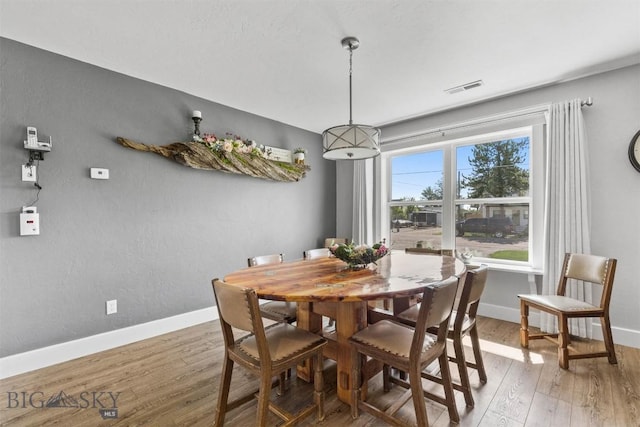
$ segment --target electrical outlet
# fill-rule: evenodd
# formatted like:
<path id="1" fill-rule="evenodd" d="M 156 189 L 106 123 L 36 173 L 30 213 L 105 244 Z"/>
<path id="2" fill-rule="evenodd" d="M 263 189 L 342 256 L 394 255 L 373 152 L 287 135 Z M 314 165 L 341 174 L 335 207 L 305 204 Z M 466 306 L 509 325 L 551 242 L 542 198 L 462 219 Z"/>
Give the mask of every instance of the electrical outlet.
<path id="1" fill-rule="evenodd" d="M 117 313 L 117 300 L 108 300 L 110 301 L 106 301 L 106 314 L 109 315 Z"/>
<path id="2" fill-rule="evenodd" d="M 29 166 L 23 163 L 22 168 L 22 181 L 31 182 L 36 182 L 36 167 L 35 165 L 31 165 Z"/>

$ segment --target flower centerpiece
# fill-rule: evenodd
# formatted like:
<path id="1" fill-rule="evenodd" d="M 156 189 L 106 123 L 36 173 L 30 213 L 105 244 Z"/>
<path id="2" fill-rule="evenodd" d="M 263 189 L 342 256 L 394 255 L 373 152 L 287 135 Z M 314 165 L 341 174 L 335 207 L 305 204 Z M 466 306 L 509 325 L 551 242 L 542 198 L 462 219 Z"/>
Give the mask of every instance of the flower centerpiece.
<path id="1" fill-rule="evenodd" d="M 377 260 L 387 255 L 388 249 L 383 243 L 377 243 L 370 247 L 366 245 L 355 245 L 352 243 L 347 244 L 335 244 L 329 247 L 330 252 L 339 259 L 348 264 L 350 268 L 362 268 L 371 263 L 376 264 Z"/>

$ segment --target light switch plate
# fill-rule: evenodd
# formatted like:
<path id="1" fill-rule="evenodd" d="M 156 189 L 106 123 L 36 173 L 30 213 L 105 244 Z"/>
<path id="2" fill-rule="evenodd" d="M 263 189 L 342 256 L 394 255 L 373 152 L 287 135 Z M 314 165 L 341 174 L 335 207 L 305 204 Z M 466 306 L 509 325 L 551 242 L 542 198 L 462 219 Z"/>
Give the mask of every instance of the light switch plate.
<path id="1" fill-rule="evenodd" d="M 22 166 L 22 181 L 29 182 L 36 182 L 36 166 L 34 165 L 28 166 L 24 163 Z"/>

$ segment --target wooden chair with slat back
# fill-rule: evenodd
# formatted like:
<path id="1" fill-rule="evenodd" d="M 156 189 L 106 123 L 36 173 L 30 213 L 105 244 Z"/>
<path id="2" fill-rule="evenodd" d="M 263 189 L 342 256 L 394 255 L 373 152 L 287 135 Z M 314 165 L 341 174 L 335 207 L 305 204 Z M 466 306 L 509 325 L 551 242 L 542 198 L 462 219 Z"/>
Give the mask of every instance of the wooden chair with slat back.
<path id="1" fill-rule="evenodd" d="M 325 247 L 329 247 L 335 244 L 348 244 L 349 242 L 347 238 L 328 237 L 330 238 L 325 238 L 324 248 Z"/>
<path id="2" fill-rule="evenodd" d="M 475 270 L 467 272 L 464 281 L 460 286 L 457 298 L 447 330 L 447 337 L 452 340 L 454 348 L 454 356 L 449 357 L 450 361 L 457 364 L 461 383 L 452 382 L 453 388 L 463 392 L 465 398 L 465 402 L 468 407 L 474 407 L 474 402 L 469 379 L 468 368 L 472 368 L 478 371 L 480 382 L 485 385 L 487 378 L 481 352 L 478 333 L 476 325 L 476 318 L 481 296 L 485 287 L 487 276 L 487 266 L 483 265 Z M 421 305 L 416 305 L 398 315 L 398 320 L 415 327 Z M 464 351 L 463 340 L 464 336 L 470 336 L 474 358 L 474 362 L 468 361 Z M 441 378 L 426 373 L 426 378 L 439 383 Z M 431 328 L 429 332 L 436 334 L 437 330 Z"/>
<path id="3" fill-rule="evenodd" d="M 425 397 L 447 406 L 450 420 L 457 423 L 459 419 L 451 382 L 446 349 L 447 329 L 458 287 L 458 278 L 454 276 L 437 284 L 426 287 L 423 295 L 423 299 L 415 328 L 390 320 L 381 320 L 356 333 L 349 339 L 352 345 L 353 369 L 351 377 L 356 382 L 352 390 L 351 412 L 354 419 L 358 417 L 359 409 L 379 418 L 392 425 L 401 426 L 406 425 L 393 415 L 412 397 L 418 426 L 428 426 Z M 383 362 L 383 391 L 388 391 L 392 382 L 409 390 L 401 398 L 384 411 L 361 399 L 361 381 L 361 364 L 364 357 L 369 357 Z M 422 384 L 422 371 L 435 360 L 439 361 L 445 398 L 424 390 Z M 409 382 L 389 376 L 390 366 L 408 374 Z M 426 331 L 429 326 L 438 327 L 438 334 L 434 335 Z"/>
<path id="4" fill-rule="evenodd" d="M 215 426 L 222 426 L 227 412 L 247 403 L 257 395 L 258 403 L 256 425 L 265 426 L 269 410 L 285 421 L 287 425 L 291 425 L 316 412 L 318 421 L 324 420 L 324 384 L 322 368 L 323 363 L 322 352 L 327 342 L 324 338 L 286 323 L 281 323 L 265 329 L 260 314 L 258 300 L 255 290 L 229 285 L 215 278 L 212 283 L 225 345 L 225 354 L 218 398 L 216 421 Z M 270 391 L 273 385 L 273 377 L 282 373 L 309 359 L 314 359 L 314 403 L 296 414 L 292 414 L 270 401 Z M 260 389 L 229 402 L 230 387 L 234 363 L 238 364 L 260 378 Z M 236 340 L 233 328 L 251 333 Z"/>
<path id="5" fill-rule="evenodd" d="M 275 264 L 284 262 L 283 254 L 271 254 L 269 255 L 264 255 L 248 258 L 247 262 L 249 267 L 271 264 Z"/>
<path id="6" fill-rule="evenodd" d="M 315 312 L 324 316 L 328 318 L 327 327 L 333 327 L 335 324 L 335 304 L 328 304 L 318 303 L 314 304 Z M 318 248 L 314 249 L 307 250 L 303 252 L 303 259 L 307 260 L 323 258 L 327 258 L 333 255 L 328 248 Z"/>
<path id="7" fill-rule="evenodd" d="M 443 251 L 439 249 L 426 248 L 410 247 L 405 248 L 405 253 L 415 254 L 432 255 L 443 255 Z M 382 301 L 384 310 L 389 310 L 392 302 L 388 299 Z M 420 295 L 411 298 L 409 304 L 411 305 L 415 304 L 419 301 Z"/>
<path id="8" fill-rule="evenodd" d="M 277 301 L 271 301 L 260 305 L 261 312 L 263 317 L 279 322 L 294 323 L 297 319 L 297 305 L 291 302 Z M 248 266 L 253 267 L 271 264 L 276 264 L 284 262 L 284 258 L 282 254 L 271 254 L 248 258 Z"/>
<path id="9" fill-rule="evenodd" d="M 411 247 L 407 247 L 409 248 L 405 248 L 405 252 L 408 253 L 425 254 L 442 255 L 443 251 L 440 249 L 425 248 Z"/>
<path id="10" fill-rule="evenodd" d="M 609 364 L 616 364 L 617 360 L 610 326 L 609 307 L 617 261 L 616 259 L 584 254 L 566 253 L 556 295 L 520 294 L 521 320 L 520 341 L 522 347 L 528 348 L 529 340 L 544 338 L 553 342 L 558 345 L 558 352 L 559 366 L 564 369 L 569 369 L 569 359 L 576 359 L 596 357 L 608 357 Z M 604 340 L 605 351 L 581 352 L 569 348 L 570 340 L 568 322 L 570 318 L 586 318 L 599 316 Z M 603 287 L 599 306 L 566 296 L 568 280 L 576 280 L 597 284 Z M 530 334 L 528 324 L 529 308 L 537 309 L 556 316 L 558 320 L 558 333 L 548 333 Z"/>
<path id="11" fill-rule="evenodd" d="M 313 249 L 307 250 L 303 252 L 303 259 L 307 260 L 309 259 L 326 258 L 332 255 L 328 248 L 316 248 L 318 249 Z"/>
<path id="12" fill-rule="evenodd" d="M 292 302 L 280 301 L 263 302 L 259 305 L 261 316 L 267 319 L 282 323 L 286 323 L 290 324 L 297 321 L 297 304 Z M 284 258 L 283 254 L 270 254 L 248 258 L 247 262 L 249 267 L 255 267 L 264 265 L 284 263 Z M 291 378 L 291 368 L 285 373 L 281 374 L 278 392 L 279 396 L 285 394 L 285 381 L 287 377 Z"/>

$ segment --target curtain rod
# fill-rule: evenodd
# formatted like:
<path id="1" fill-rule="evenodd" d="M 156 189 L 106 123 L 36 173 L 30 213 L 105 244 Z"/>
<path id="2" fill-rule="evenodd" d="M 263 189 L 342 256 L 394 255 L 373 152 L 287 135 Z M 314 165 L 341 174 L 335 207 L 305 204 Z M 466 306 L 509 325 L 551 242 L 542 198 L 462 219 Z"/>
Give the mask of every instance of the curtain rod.
<path id="1" fill-rule="evenodd" d="M 530 107 L 523 109 L 475 119 L 430 129 L 407 135 L 400 136 L 382 141 L 387 147 L 393 143 L 400 142 L 404 142 L 434 134 L 440 134 L 454 130 L 458 130 L 481 125 L 485 125 L 498 122 L 507 121 L 533 115 L 542 114 L 549 110 L 551 104 L 550 103 Z"/>
<path id="2" fill-rule="evenodd" d="M 435 134 L 482 125 L 511 120 L 547 112 L 551 108 L 551 103 L 538 105 L 514 111 L 462 122 L 430 129 L 412 134 L 395 137 L 387 140 L 382 141 L 387 147 L 392 143 L 410 140 L 430 135 Z M 588 96 L 586 100 L 581 100 L 581 107 L 589 107 L 593 105 L 593 98 Z"/>

